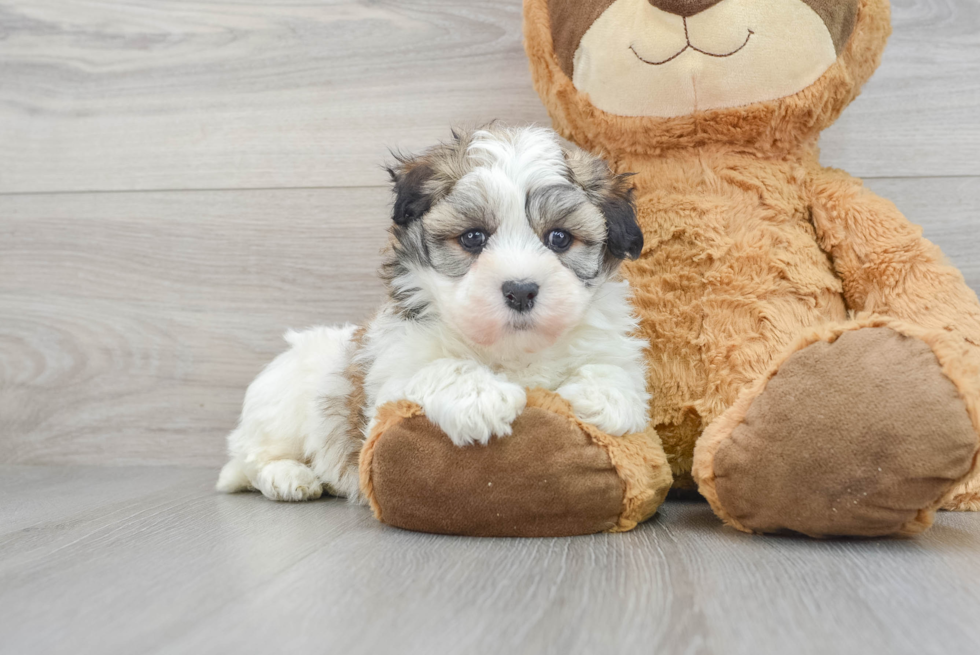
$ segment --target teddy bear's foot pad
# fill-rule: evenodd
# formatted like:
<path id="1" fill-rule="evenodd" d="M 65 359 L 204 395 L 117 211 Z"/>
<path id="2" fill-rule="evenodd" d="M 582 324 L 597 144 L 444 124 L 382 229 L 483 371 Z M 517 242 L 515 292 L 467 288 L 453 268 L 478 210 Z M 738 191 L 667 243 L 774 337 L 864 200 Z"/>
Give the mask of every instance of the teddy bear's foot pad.
<path id="1" fill-rule="evenodd" d="M 741 527 L 756 532 L 797 532 L 816 537 L 912 534 L 928 528 L 940 498 L 970 469 L 977 449 L 977 438 L 959 392 L 942 371 L 936 356 L 926 343 L 881 326 L 845 332 L 835 342 L 815 342 L 791 356 L 752 403 L 743 420 L 717 450 L 713 464 L 718 502 Z"/>

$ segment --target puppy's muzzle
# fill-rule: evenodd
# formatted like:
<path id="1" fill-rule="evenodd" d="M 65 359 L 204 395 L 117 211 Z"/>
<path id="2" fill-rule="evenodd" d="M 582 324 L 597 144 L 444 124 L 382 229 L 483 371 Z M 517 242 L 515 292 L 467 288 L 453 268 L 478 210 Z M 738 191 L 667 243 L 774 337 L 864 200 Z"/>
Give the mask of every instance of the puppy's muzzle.
<path id="1" fill-rule="evenodd" d="M 519 281 L 506 281 L 501 288 L 507 306 L 520 313 L 528 311 L 532 308 L 539 291 L 539 285 L 533 282 Z"/>

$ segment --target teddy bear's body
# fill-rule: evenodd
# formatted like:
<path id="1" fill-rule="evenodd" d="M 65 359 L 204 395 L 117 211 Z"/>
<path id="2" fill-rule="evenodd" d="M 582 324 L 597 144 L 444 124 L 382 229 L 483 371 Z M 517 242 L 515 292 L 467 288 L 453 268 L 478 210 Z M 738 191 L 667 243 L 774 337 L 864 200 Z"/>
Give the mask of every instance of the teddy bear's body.
<path id="1" fill-rule="evenodd" d="M 616 171 L 634 172 L 638 214 L 645 239 L 642 257 L 625 267 L 649 346 L 651 414 L 679 487 L 698 487 L 723 519 L 741 529 L 764 532 L 789 529 L 814 535 L 912 533 L 927 527 L 935 507 L 976 508 L 977 429 L 980 424 L 980 303 L 955 269 L 890 203 L 865 190 L 858 179 L 818 164 L 818 133 L 833 122 L 877 66 L 891 26 L 886 0 L 525 0 L 525 38 L 535 84 L 560 134 L 606 157 Z"/>
<path id="2" fill-rule="evenodd" d="M 640 221 L 645 231 L 644 256 L 625 268 L 634 286 L 635 303 L 644 319 L 642 329 L 650 344 L 651 415 L 670 458 L 676 486 L 689 486 L 695 441 L 704 428 L 731 406 L 742 389 L 763 374 L 773 360 L 809 326 L 847 318 L 842 286 L 827 255 L 818 246 L 808 200 L 802 188 L 808 171 L 801 155 L 760 162 L 758 156 L 718 148 L 705 148 L 648 159 L 625 157 L 616 163 L 625 170 L 635 170 Z"/>

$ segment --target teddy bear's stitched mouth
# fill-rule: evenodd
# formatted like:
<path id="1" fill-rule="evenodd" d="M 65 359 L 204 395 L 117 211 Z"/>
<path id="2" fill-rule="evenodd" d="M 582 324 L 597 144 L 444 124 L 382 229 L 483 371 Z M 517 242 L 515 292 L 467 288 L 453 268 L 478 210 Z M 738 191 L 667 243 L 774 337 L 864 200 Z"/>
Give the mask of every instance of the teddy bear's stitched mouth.
<path id="1" fill-rule="evenodd" d="M 689 38 L 686 19 L 684 19 L 684 24 L 686 45 L 680 50 L 666 59 L 659 61 L 651 61 L 644 58 L 637 52 L 633 44 L 629 46 L 635 57 L 645 64 L 657 66 L 665 64 L 675 59 L 685 52 L 689 49 L 704 55 L 717 58 L 723 58 L 732 56 L 742 50 L 748 43 L 751 37 L 755 32 L 751 29 L 747 29 L 747 34 L 744 42 L 734 50 L 723 54 L 708 52 L 693 45 Z"/>

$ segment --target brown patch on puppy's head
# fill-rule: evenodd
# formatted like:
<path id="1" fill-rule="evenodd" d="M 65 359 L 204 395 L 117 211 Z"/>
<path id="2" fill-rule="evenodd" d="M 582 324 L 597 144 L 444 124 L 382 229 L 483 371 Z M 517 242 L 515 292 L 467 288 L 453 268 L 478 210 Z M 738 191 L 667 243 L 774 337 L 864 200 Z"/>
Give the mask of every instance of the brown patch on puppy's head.
<path id="1" fill-rule="evenodd" d="M 390 296 L 405 318 L 418 319 L 429 307 L 419 296 L 417 287 L 394 284 L 395 280 L 403 278 L 411 267 L 433 267 L 433 246 L 438 245 L 424 227 L 421 220 L 442 200 L 451 192 L 454 186 L 468 171 L 471 165 L 467 160 L 466 152 L 470 139 L 469 133 L 454 129 L 451 141 L 433 146 L 418 156 L 392 152 L 395 163 L 385 167 L 392 181 L 393 199 L 391 236 L 381 271 L 381 278 L 387 282 Z"/>
<path id="2" fill-rule="evenodd" d="M 583 188 L 593 204 L 597 206 L 605 219 L 607 233 L 606 238 L 606 246 L 609 253 L 617 260 L 630 259 L 635 260 L 640 256 L 643 245 L 643 234 L 637 222 L 635 205 L 632 186 L 629 180 L 633 173 L 614 174 L 604 160 L 587 153 L 576 146 L 563 148 L 573 182 Z"/>
<path id="3" fill-rule="evenodd" d="M 469 135 L 455 128 L 452 132 L 453 138 L 450 142 L 437 145 L 419 156 L 409 156 L 398 153 L 392 153 L 397 163 L 385 167 L 392 181 L 395 198 L 393 205 L 392 218 L 397 226 L 403 227 L 427 213 L 434 203 L 449 193 L 454 183 L 467 173 L 466 151 L 469 141 Z"/>

